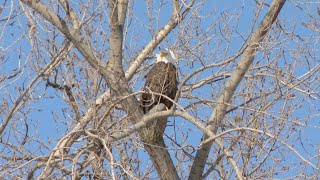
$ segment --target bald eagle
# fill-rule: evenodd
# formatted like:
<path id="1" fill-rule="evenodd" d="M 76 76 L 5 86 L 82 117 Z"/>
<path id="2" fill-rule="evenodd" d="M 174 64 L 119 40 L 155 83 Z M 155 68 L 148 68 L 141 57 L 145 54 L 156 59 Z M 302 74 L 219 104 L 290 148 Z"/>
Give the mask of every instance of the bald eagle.
<path id="1" fill-rule="evenodd" d="M 151 109 L 158 104 L 163 103 L 169 110 L 173 105 L 172 101 L 175 97 L 177 92 L 178 78 L 177 73 L 177 69 L 175 63 L 176 58 L 171 50 L 165 50 L 156 55 L 156 63 L 153 67 L 147 74 L 145 77 L 146 81 L 144 89 L 145 92 L 141 94 L 141 102 L 143 110 L 145 114 Z"/>

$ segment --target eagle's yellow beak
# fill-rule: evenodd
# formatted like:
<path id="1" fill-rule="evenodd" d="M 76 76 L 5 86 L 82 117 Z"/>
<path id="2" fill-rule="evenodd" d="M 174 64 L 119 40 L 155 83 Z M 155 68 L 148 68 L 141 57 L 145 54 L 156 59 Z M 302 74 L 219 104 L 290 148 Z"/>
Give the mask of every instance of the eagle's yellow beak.
<path id="1" fill-rule="evenodd" d="M 159 55 L 160 55 L 161 59 L 163 57 L 165 57 L 169 54 L 168 53 L 161 51 Z"/>

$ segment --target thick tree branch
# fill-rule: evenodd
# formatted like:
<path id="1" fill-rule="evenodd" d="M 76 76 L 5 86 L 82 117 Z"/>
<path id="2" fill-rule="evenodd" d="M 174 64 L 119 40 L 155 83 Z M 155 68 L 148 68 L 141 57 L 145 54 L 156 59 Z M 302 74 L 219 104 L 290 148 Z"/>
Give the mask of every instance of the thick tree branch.
<path id="1" fill-rule="evenodd" d="M 222 94 L 217 103 L 217 105 L 213 111 L 208 123 L 208 128 L 214 133 L 216 133 L 221 124 L 226 112 L 227 106 L 230 102 L 235 90 L 239 84 L 248 69 L 252 63 L 258 47 L 260 42 L 263 40 L 266 34 L 270 29 L 279 14 L 281 9 L 286 1 L 284 0 L 274 0 L 271 5 L 267 13 L 263 19 L 255 33 L 252 36 L 248 44 L 248 46 L 244 52 L 242 57 L 235 71 L 231 76 L 229 80 L 226 84 L 225 88 Z M 207 143 L 200 148 L 197 152 L 190 172 L 189 179 L 201 179 L 202 175 L 212 144 L 213 143 Z M 204 140 L 208 138 L 208 136 L 204 136 Z"/>
<path id="2" fill-rule="evenodd" d="M 77 30 L 69 28 L 64 20 L 58 16 L 48 7 L 41 2 L 34 0 L 20 0 L 29 6 L 42 16 L 62 32 L 68 40 L 72 42 L 73 44 L 85 58 L 90 64 L 92 66 L 100 72 L 105 79 L 110 71 L 110 68 L 109 71 L 104 67 L 102 63 L 95 58 L 95 53 L 89 46 L 82 42 Z M 41 172 L 40 178 L 47 178 L 52 172 L 55 167 L 56 167 L 57 163 L 51 163 L 52 157 L 58 157 L 65 154 L 69 151 L 68 147 L 72 146 L 71 145 L 77 138 L 79 136 L 77 132 L 86 125 L 79 123 L 70 133 L 61 140 L 59 142 L 52 152 L 48 161 L 47 160 L 47 165 L 42 173 Z M 93 114 L 94 108 L 92 111 L 88 111 L 85 116 L 82 120 L 89 123 L 90 118 Z"/>
<path id="3" fill-rule="evenodd" d="M 96 53 L 88 45 L 83 42 L 78 32 L 78 29 L 69 28 L 66 22 L 62 18 L 57 15 L 48 7 L 41 2 L 36 0 L 20 0 L 25 4 L 26 4 L 38 13 L 48 21 L 54 26 L 59 29 L 62 34 L 70 41 L 73 43 L 73 44 L 90 64 L 92 66 L 96 69 L 103 69 L 103 65 L 102 62 L 98 61 L 98 60 L 95 55 Z M 104 71 L 104 72 L 100 71 L 98 71 L 102 74 L 106 74 L 108 72 Z"/>
<path id="4" fill-rule="evenodd" d="M 108 65 L 113 73 L 117 73 L 117 76 L 114 77 L 120 76 L 124 77 L 124 75 L 122 67 L 122 39 L 123 41 L 122 25 L 118 22 L 120 22 L 118 16 L 118 0 L 111 0 L 109 3 L 109 13 L 110 23 L 109 28 L 111 33 L 110 34 L 110 41 L 109 39 L 110 47 L 110 56 Z M 116 81 L 117 81 L 117 79 L 111 79 L 109 80 Z"/>
<path id="5" fill-rule="evenodd" d="M 302 136 L 300 132 L 306 129 L 316 129 L 320 127 L 311 123 L 317 116 L 317 91 L 319 87 L 318 75 L 320 67 L 316 62 L 319 58 L 315 53 L 318 49 L 314 33 L 301 37 L 301 30 L 296 31 L 294 26 L 288 25 L 291 21 L 278 16 L 268 33 L 268 27 L 260 32 L 262 43 L 249 44 L 272 3 L 259 2 L 253 3 L 254 9 L 246 38 L 239 30 L 243 27 L 241 14 L 253 7 L 234 5 L 240 11 L 217 13 L 204 1 L 197 2 L 190 8 L 190 3 L 196 0 L 169 0 L 160 4 L 146 0 L 147 8 L 141 8 L 145 1 L 113 0 L 94 2 L 72 2 L 68 0 L 45 1 L 35 0 L 19 0 L 19 6 L 15 6 L 15 1 L 5 1 L 0 8 L 2 17 L 0 36 L 7 40 L 0 48 L 0 66 L 5 70 L 0 75 L 2 98 L 0 105 L 0 113 L 3 117 L 0 123 L 0 129 L 3 147 L 1 176 L 15 177 L 22 171 L 30 179 L 44 179 L 69 177 L 73 179 L 88 178 L 101 179 L 105 178 L 140 179 L 152 178 L 163 179 L 186 179 L 191 171 L 198 171 L 201 179 L 253 179 L 257 177 L 265 177 L 284 176 L 289 173 L 294 177 L 314 177 L 320 170 L 316 163 L 319 157 L 311 144 L 306 144 L 305 140 L 313 141 L 312 137 Z M 137 98 L 142 92 L 137 90 L 145 69 L 141 67 L 162 43 L 171 39 L 172 32 L 183 38 L 175 39 L 174 44 L 179 44 L 179 52 L 181 80 L 175 97 L 169 100 L 174 104 L 170 110 L 165 110 L 163 104 L 146 114 L 142 114 L 139 108 L 141 101 Z M 295 10 L 308 15 L 301 25 L 311 28 L 317 26 L 320 9 L 302 2 L 282 9 L 280 14 Z M 32 133 L 43 126 L 41 119 L 33 117 L 44 113 L 52 116 L 49 120 L 57 126 L 46 127 L 55 130 L 58 136 L 53 145 L 48 132 Z M 255 56 L 250 65 L 241 64 L 237 67 L 245 51 L 247 55 L 251 53 Z M 142 45 L 137 36 L 140 30 L 154 34 Z M 158 27 L 158 22 L 165 20 L 165 15 L 170 17 L 161 24 L 166 25 L 179 18 L 178 23 L 166 32 L 167 26 Z M 238 39 L 244 42 L 232 58 L 227 53 L 233 51 Z M 285 161 L 291 154 L 296 154 L 297 158 L 281 167 L 276 165 Z M 245 73 L 238 83 L 234 74 L 237 68 Z M 151 40 L 150 54 L 140 54 Z M 169 34 L 160 41 L 154 38 L 161 32 Z M 47 152 L 44 157 L 33 151 L 33 147 Z M 49 105 L 64 101 L 67 108 Z M 190 145 L 190 140 L 199 140 L 198 146 Z M 309 111 L 302 116 L 296 117 L 296 113 L 305 112 L 306 107 Z M 54 93 L 47 85 L 64 92 Z M 298 151 L 303 147 L 307 148 L 308 154 Z M 47 69 L 49 62 L 52 66 L 41 76 L 43 69 Z M 69 49 L 59 54 L 67 43 Z M 183 19 L 182 13 L 188 11 L 188 15 Z M 193 136 L 198 131 L 204 136 Z M 146 18 L 154 24 L 145 24 Z M 38 72 L 30 79 L 28 74 Z M 199 163 L 194 170 L 192 163 Z M 53 60 L 59 56 L 63 58 L 58 61 Z M 201 149 L 210 143 L 208 149 Z M 204 165 L 204 169 L 199 168 L 200 163 Z M 196 155 L 203 156 L 204 162 Z M 19 32 L 9 31 L 18 28 Z M 135 53 L 132 48 L 141 50 Z M 50 73 L 52 69 L 56 70 L 55 74 Z M 158 97 L 162 93 L 153 93 Z M 167 122 L 171 117 L 175 120 Z M 30 46 L 25 46 L 26 40 Z M 19 19 L 26 23 L 19 23 Z M 169 130 L 166 135 L 164 129 Z M 66 58 L 68 62 L 62 62 Z"/>
<path id="6" fill-rule="evenodd" d="M 128 95 L 131 94 L 128 85 L 127 80 L 131 78 L 140 65 L 166 35 L 178 24 L 179 20 L 186 16 L 187 12 L 190 10 L 190 6 L 183 12 L 181 17 L 175 18 L 169 22 L 169 25 L 164 27 L 164 30 L 160 31 L 158 34 L 147 46 L 140 54 L 125 76 L 123 75 L 122 64 L 122 27 L 119 23 L 117 1 L 110 1 L 110 28 L 111 32 L 110 43 L 111 57 L 107 66 L 105 67 L 102 62 L 98 60 L 95 52 L 90 47 L 82 41 L 77 29 L 69 28 L 64 20 L 54 13 L 46 6 L 41 2 L 34 0 L 30 1 L 26 0 L 21 1 L 32 8 L 61 31 L 69 41 L 71 41 L 88 62 L 96 69 L 97 69 L 107 82 L 116 97 L 128 97 L 121 103 L 128 115 L 133 118 L 132 119 L 134 123 L 139 122 L 143 116 L 142 110 L 137 106 L 138 102 L 136 98 Z M 154 162 L 159 175 L 166 179 L 178 179 L 177 173 L 169 154 L 165 148 L 146 148 Z M 51 155 L 47 163 L 48 163 L 41 175 L 41 178 L 45 178 L 49 176 L 55 167 L 56 163 L 50 163 L 51 157 L 60 156 L 68 152 L 65 148 L 71 145 L 78 136 L 76 132 L 86 125 L 79 123 L 73 130 L 70 135 L 65 137 L 66 139 L 59 141 L 59 143 Z M 89 110 L 87 114 L 80 122 L 88 123 L 87 119 L 93 114 Z M 143 130 L 141 133 L 143 141 L 145 138 L 143 136 L 148 134 L 147 130 Z M 157 156 L 163 157 L 157 159 Z M 62 152 L 60 148 L 64 149 Z M 161 162 L 156 162 L 160 160 Z"/>
<path id="7" fill-rule="evenodd" d="M 166 114 L 162 116 L 161 116 L 162 114 L 158 116 L 153 113 L 155 113 L 165 110 L 165 105 L 161 103 L 151 109 L 145 117 L 139 122 L 135 124 L 130 128 L 125 129 L 119 132 L 109 135 L 110 137 L 108 138 L 110 142 L 121 140 L 121 139 L 126 137 L 135 132 L 147 126 L 147 124 L 154 120 L 158 118 L 165 117 L 167 117 Z M 160 112 L 162 113 L 164 112 Z"/>
<path id="8" fill-rule="evenodd" d="M 180 22 L 184 19 L 192 7 L 195 1 L 196 0 L 192 0 L 181 15 L 172 14 L 170 21 L 156 34 L 156 35 L 144 48 L 140 53 L 135 59 L 134 61 L 128 69 L 125 74 L 126 79 L 129 80 L 131 79 L 137 70 L 146 59 L 160 43 L 178 24 Z M 175 7 L 177 2 L 176 1 L 174 5 Z"/>
<path id="9" fill-rule="evenodd" d="M 74 30 L 75 29 L 79 29 L 79 22 L 77 17 L 75 13 L 71 7 L 69 6 L 69 2 L 66 0 L 59 0 L 59 1 L 62 5 L 64 9 L 65 10 L 68 17 L 72 20 Z"/>
<path id="10" fill-rule="evenodd" d="M 118 13 L 119 25 L 123 27 L 121 28 L 123 28 L 125 22 L 126 16 L 128 5 L 128 0 L 119 0 L 118 3 L 119 4 L 118 7 Z"/>

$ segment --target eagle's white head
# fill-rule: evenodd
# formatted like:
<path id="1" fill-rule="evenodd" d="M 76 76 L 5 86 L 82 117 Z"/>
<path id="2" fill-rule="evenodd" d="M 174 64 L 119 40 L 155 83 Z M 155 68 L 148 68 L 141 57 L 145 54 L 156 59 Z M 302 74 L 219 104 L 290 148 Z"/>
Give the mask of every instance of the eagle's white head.
<path id="1" fill-rule="evenodd" d="M 174 54 L 171 50 L 166 49 L 165 51 L 160 51 L 160 53 L 158 54 L 156 54 L 157 60 L 156 58 L 156 62 L 163 62 L 167 63 L 169 62 L 175 65 L 176 61 L 176 58 Z"/>

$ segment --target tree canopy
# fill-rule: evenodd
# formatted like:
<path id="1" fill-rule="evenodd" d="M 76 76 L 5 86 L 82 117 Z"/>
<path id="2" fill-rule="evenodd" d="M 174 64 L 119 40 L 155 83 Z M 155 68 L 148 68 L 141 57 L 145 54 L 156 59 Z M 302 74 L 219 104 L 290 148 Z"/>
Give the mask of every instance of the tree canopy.
<path id="1" fill-rule="evenodd" d="M 127 0 L 91 1 L 45 0 L 7 0 L 0 3 L 0 136 L 0 177 L 9 178 L 47 179 L 56 178 L 78 179 L 82 178 L 113 179 L 241 179 L 295 178 L 318 179 L 320 174 L 319 158 L 320 64 L 319 42 L 320 36 L 320 7 L 319 2 L 274 0 L 227 1 L 189 0 L 149 0 L 143 1 Z M 174 99 L 168 99 L 174 104 L 170 110 L 159 104 L 144 115 L 140 102 L 146 75 L 154 64 L 155 54 L 166 47 L 176 54 L 179 79 L 178 91 Z M 165 133 L 158 131 L 160 122 L 167 121 Z"/>

